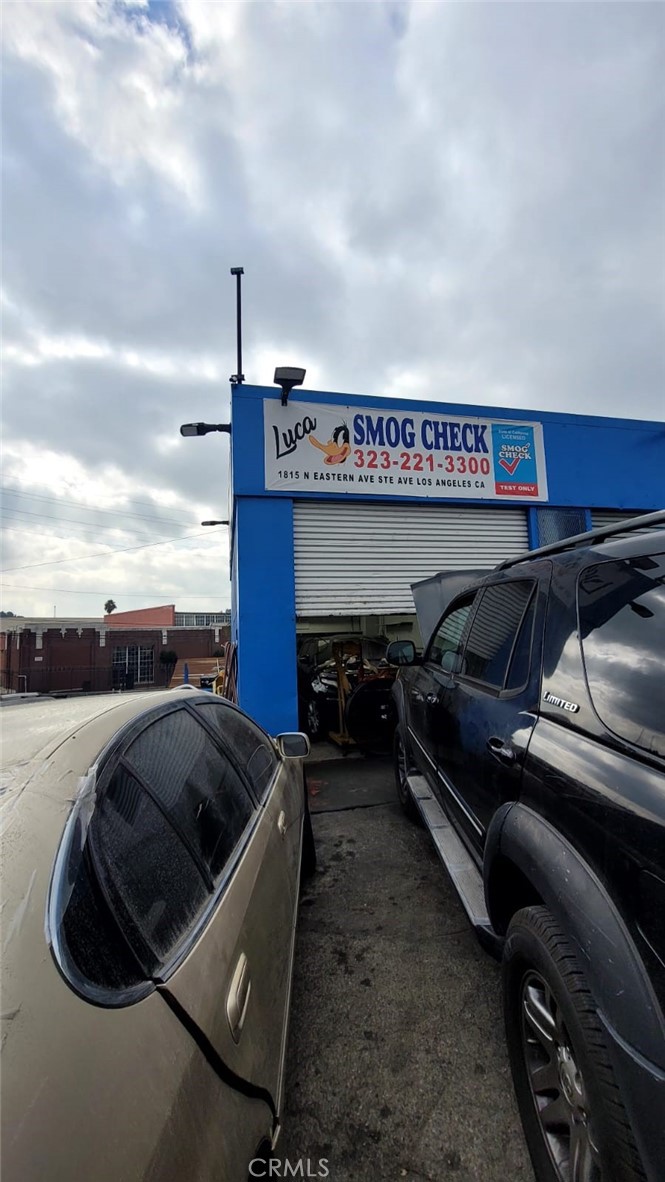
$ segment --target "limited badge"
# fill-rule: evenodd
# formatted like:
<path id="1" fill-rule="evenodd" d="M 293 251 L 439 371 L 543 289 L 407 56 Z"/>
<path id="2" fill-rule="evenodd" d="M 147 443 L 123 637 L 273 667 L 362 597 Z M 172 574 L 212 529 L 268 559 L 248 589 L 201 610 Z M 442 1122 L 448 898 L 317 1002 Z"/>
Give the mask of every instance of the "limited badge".
<path id="1" fill-rule="evenodd" d="M 552 694 L 549 691 L 544 694 L 544 701 L 552 705 L 572 713 L 575 713 L 579 711 L 579 704 L 574 702 L 568 701 Z"/>

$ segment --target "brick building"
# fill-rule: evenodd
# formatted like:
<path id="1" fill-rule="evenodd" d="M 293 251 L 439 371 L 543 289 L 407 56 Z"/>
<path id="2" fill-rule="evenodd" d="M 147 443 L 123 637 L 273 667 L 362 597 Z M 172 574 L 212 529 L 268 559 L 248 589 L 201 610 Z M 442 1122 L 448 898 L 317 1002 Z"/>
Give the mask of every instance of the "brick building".
<path id="1" fill-rule="evenodd" d="M 230 610 L 215 612 L 177 612 L 173 604 L 129 611 L 115 612 L 104 617 L 104 624 L 109 627 L 116 627 L 140 625 L 157 625 L 161 627 L 206 627 L 222 625 L 230 627 L 231 617 Z"/>
<path id="2" fill-rule="evenodd" d="M 185 661 L 213 657 L 222 651 L 229 638 L 229 625 L 224 621 L 227 613 L 177 613 L 173 604 L 161 607 L 118 613 L 102 618 L 4 618 L 0 623 L 0 689 L 7 691 L 43 692 L 60 691 L 98 691 L 122 688 L 166 686 L 174 667 L 159 660 L 162 653 L 176 653 L 180 669 Z M 190 615 L 220 621 L 197 626 L 184 626 L 178 619 Z"/>

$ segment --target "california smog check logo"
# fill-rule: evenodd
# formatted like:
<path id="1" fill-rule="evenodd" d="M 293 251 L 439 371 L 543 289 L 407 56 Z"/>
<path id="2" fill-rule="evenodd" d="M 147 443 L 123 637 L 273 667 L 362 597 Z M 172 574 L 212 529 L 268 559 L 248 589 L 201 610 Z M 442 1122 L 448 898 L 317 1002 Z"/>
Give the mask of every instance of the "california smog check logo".
<path id="1" fill-rule="evenodd" d="M 528 460 L 532 457 L 529 445 L 517 446 L 504 443 L 501 446 L 499 463 L 509 474 L 513 476 L 521 460 Z"/>

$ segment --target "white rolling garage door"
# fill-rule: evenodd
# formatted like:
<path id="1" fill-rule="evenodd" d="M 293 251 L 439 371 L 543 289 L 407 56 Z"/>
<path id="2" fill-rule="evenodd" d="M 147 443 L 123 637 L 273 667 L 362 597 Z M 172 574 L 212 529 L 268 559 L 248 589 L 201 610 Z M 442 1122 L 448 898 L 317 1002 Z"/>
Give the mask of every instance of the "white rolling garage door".
<path id="1" fill-rule="evenodd" d="M 527 512 L 523 509 L 435 505 L 375 504 L 344 502 L 296 502 L 294 508 L 295 584 L 297 614 L 301 616 L 382 614 L 415 612 L 410 584 L 445 570 L 491 567 L 528 549 Z"/>
<path id="2" fill-rule="evenodd" d="M 591 514 L 592 528 L 609 528 L 631 519 L 636 516 L 640 515 L 640 511 L 600 510 L 592 510 Z"/>

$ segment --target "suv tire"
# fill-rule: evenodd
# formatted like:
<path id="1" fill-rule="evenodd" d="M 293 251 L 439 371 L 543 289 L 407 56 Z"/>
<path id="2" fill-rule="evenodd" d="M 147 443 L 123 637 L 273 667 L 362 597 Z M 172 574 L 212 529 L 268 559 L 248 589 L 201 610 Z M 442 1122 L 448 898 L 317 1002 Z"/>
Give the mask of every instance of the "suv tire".
<path id="1" fill-rule="evenodd" d="M 393 747 L 393 756 L 396 787 L 398 799 L 404 813 L 413 821 L 418 823 L 420 819 L 416 805 L 406 783 L 406 778 L 412 769 L 413 765 L 408 747 L 405 742 L 401 728 L 397 727 L 395 731 Z"/>
<path id="2" fill-rule="evenodd" d="M 530 906 L 516 913 L 509 926 L 503 956 L 504 1018 L 513 1083 L 537 1182 L 636 1182 L 645 1178 L 609 1058 L 605 1035 L 596 1013 L 596 1005 L 572 945 L 550 912 L 543 906 Z"/>

